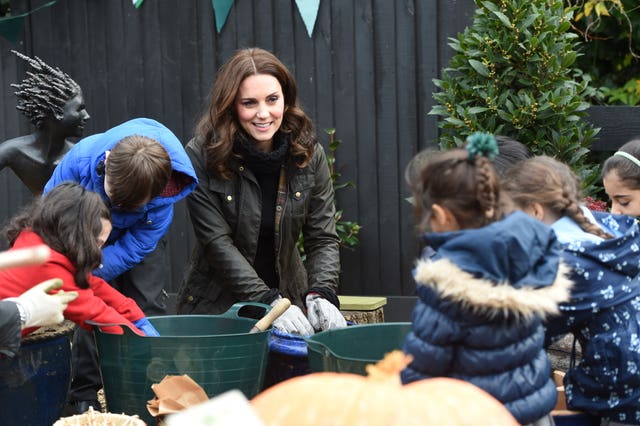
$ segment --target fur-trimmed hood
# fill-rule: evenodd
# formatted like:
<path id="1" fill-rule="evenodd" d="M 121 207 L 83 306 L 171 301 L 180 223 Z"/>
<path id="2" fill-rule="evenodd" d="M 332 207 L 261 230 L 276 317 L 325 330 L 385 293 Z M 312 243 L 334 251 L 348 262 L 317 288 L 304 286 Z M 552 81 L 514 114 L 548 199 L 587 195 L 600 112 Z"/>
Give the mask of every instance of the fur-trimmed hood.
<path id="1" fill-rule="evenodd" d="M 417 264 L 414 274 L 417 284 L 428 286 L 438 295 L 473 311 L 493 316 L 508 312 L 518 317 L 547 316 L 558 312 L 557 304 L 569 300 L 572 283 L 568 278 L 569 268 L 561 264 L 561 246 L 550 227 L 522 212 L 517 211 L 496 222 L 482 228 L 461 230 L 453 232 L 425 234 L 424 239 L 435 251 L 430 259 L 423 257 Z"/>
<path id="2" fill-rule="evenodd" d="M 560 262 L 557 274 L 551 285 L 540 287 L 524 286 L 516 289 L 507 282 L 496 283 L 487 279 L 477 278 L 460 268 L 448 259 L 433 260 L 422 260 L 418 262 L 414 272 L 414 277 L 418 285 L 428 286 L 441 297 L 460 304 L 463 309 L 491 317 L 498 315 L 528 319 L 537 316 L 542 318 L 559 313 L 558 304 L 569 300 L 572 281 L 567 278 L 570 269 Z"/>

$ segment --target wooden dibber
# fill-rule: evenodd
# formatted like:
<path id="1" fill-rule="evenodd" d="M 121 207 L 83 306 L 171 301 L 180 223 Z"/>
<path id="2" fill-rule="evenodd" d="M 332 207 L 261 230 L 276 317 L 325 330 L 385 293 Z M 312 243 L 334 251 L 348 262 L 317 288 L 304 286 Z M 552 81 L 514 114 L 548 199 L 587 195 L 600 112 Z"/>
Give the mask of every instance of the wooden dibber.
<path id="1" fill-rule="evenodd" d="M 272 323 L 276 319 L 282 314 L 289 308 L 291 304 L 290 300 L 286 298 L 281 298 L 276 304 L 270 311 L 257 322 L 255 324 L 248 333 L 253 333 L 265 331 Z"/>

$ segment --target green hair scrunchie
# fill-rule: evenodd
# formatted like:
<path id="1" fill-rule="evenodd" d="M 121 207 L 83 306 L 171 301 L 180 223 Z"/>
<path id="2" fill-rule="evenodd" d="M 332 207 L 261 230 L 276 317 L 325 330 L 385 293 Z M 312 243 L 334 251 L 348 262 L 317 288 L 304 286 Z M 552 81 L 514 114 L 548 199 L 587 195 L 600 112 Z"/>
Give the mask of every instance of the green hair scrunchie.
<path id="1" fill-rule="evenodd" d="M 467 137 L 467 144 L 465 149 L 468 151 L 470 161 L 474 160 L 476 156 L 484 156 L 491 160 L 495 159 L 499 152 L 497 142 L 494 136 L 490 133 L 476 132 Z"/>

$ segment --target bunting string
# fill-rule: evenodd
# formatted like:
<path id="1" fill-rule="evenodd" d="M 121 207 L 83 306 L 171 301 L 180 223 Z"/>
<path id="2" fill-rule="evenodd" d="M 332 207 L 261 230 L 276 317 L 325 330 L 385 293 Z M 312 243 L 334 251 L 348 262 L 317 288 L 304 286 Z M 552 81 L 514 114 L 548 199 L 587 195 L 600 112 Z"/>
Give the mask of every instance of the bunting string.
<path id="1" fill-rule="evenodd" d="M 41 9 L 49 7 L 55 4 L 59 0 L 53 0 L 27 12 L 19 15 L 0 18 L 0 35 L 15 45 L 18 40 L 22 30 L 25 18 L 31 14 Z M 305 26 L 308 36 L 312 37 L 313 32 L 317 18 L 320 4 L 320 0 L 295 0 L 296 6 Z M 233 5 L 235 0 L 211 0 L 214 13 L 216 30 L 218 34 L 222 31 Z M 133 6 L 138 10 L 142 5 L 144 0 L 131 0 Z"/>
<path id="2" fill-rule="evenodd" d="M 53 0 L 32 10 L 19 15 L 5 17 L 0 19 L 0 36 L 7 40 L 15 47 L 17 43 L 23 27 L 25 18 L 30 15 L 42 9 L 47 8 L 55 4 L 59 0 Z"/>

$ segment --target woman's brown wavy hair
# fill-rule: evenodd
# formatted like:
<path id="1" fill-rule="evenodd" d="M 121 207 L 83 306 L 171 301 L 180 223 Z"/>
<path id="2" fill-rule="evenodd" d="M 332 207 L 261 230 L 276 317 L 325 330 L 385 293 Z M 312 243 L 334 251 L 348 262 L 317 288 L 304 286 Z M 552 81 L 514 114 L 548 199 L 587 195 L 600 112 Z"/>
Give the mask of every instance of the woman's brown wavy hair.
<path id="1" fill-rule="evenodd" d="M 274 76 L 280 83 L 284 96 L 285 110 L 280 131 L 290 136 L 289 145 L 289 153 L 299 168 L 306 167 L 315 152 L 316 141 L 313 124 L 305 112 L 301 109 L 297 96 L 297 87 L 294 77 L 283 63 L 272 53 L 260 48 L 248 48 L 239 50 L 220 68 L 210 94 L 210 103 L 207 111 L 200 119 L 196 128 L 195 137 L 202 141 L 208 170 L 217 178 L 230 179 L 229 160 L 235 155 L 232 150 L 235 137 L 240 128 L 237 117 L 235 102 L 242 81 L 250 76 L 262 74 Z"/>

